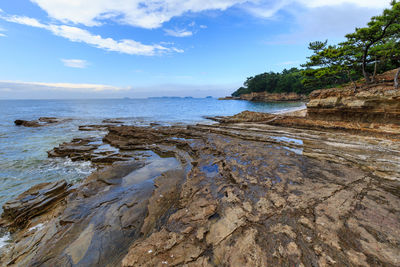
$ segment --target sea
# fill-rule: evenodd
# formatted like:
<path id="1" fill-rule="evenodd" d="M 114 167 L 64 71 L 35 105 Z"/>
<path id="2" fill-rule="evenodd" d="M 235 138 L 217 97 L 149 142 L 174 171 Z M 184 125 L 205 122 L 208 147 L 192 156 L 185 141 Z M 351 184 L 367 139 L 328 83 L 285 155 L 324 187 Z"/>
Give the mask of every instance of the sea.
<path id="1" fill-rule="evenodd" d="M 226 100 L 222 101 L 214 98 L 185 98 L 161 97 L 159 98 L 137 99 L 107 99 L 85 100 L 0 100 L 0 206 L 9 200 L 14 198 L 34 185 L 43 182 L 50 182 L 64 179 L 71 183 L 76 183 L 89 175 L 94 169 L 89 162 L 73 162 L 68 159 L 47 157 L 47 152 L 61 143 L 69 141 L 77 137 L 86 137 L 102 133 L 78 131 L 78 126 L 88 124 L 101 124 L 104 119 L 118 119 L 129 125 L 147 125 L 154 123 L 169 125 L 176 124 L 213 123 L 205 118 L 205 116 L 233 115 L 246 110 L 262 112 L 276 113 L 304 108 L 304 103 L 300 102 L 280 103 L 265 103 L 234 100 Z M 63 123 L 36 128 L 29 128 L 14 125 L 15 119 L 32 120 L 38 119 L 40 117 L 53 117 L 70 119 Z"/>

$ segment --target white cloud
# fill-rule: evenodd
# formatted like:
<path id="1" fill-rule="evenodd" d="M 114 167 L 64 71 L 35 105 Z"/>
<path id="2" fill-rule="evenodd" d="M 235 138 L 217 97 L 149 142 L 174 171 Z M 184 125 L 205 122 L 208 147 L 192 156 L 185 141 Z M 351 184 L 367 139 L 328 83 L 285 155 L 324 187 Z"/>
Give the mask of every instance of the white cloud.
<path id="1" fill-rule="evenodd" d="M 294 2 L 296 0 L 282 0 L 280 1 L 259 1 L 255 3 L 251 3 L 247 5 L 244 7 L 248 12 L 257 17 L 264 18 L 269 18 L 273 16 L 279 11 L 290 3 Z"/>
<path id="2" fill-rule="evenodd" d="M 376 15 L 380 12 L 379 9 L 373 8 L 362 7 L 354 5 L 346 5 L 343 4 L 335 6 L 325 6 L 313 8 L 307 8 L 300 10 L 295 6 L 292 6 L 286 9 L 287 12 L 291 13 L 295 21 L 296 28 L 290 32 L 275 36 L 271 39 L 266 41 L 266 44 L 278 45 L 283 44 L 297 44 L 301 43 L 305 44 L 311 41 L 328 39 L 335 42 L 342 40 L 347 33 L 353 32 L 356 27 L 364 27 L 372 16 Z"/>
<path id="3" fill-rule="evenodd" d="M 51 18 L 64 22 L 70 22 L 90 26 L 101 25 L 108 19 L 133 26 L 151 29 L 161 27 L 163 23 L 170 21 L 173 17 L 177 17 L 189 12 L 194 13 L 210 10 L 220 10 L 222 11 L 235 6 L 242 8 L 259 17 L 268 18 L 272 16 L 287 5 L 297 3 L 310 8 L 329 6 L 335 6 L 343 4 L 352 4 L 360 7 L 377 8 L 383 8 L 389 6 L 389 0 L 112 0 L 31 0 L 45 10 Z"/>
<path id="4" fill-rule="evenodd" d="M 6 16 L 0 15 L 0 19 L 1 18 L 9 22 L 11 22 L 29 26 L 40 28 L 46 28 L 46 25 L 41 23 L 37 20 L 34 18 L 32 18 L 24 16 Z"/>
<path id="5" fill-rule="evenodd" d="M 66 83 L 56 83 L 34 82 L 12 81 L 0 81 L 0 89 L 5 89 L 8 91 L 41 91 L 45 90 L 56 91 L 82 92 L 93 92 L 112 91 L 116 92 L 117 91 L 122 91 L 131 90 L 131 87 L 119 87 L 107 85 L 97 84 L 88 84 Z"/>
<path id="6" fill-rule="evenodd" d="M 70 40 L 74 42 L 82 42 L 104 50 L 118 52 L 133 55 L 142 55 L 151 56 L 168 52 L 176 52 L 180 53 L 184 51 L 173 47 L 166 47 L 158 44 L 150 45 L 146 45 L 136 41 L 128 39 L 124 39 L 118 41 L 111 38 L 104 38 L 99 35 L 95 35 L 86 30 L 76 27 L 64 25 L 46 24 L 41 23 L 36 19 L 23 16 L 5 16 L 0 14 L 0 18 L 10 22 L 16 23 L 39 28 L 45 29 L 56 35 Z"/>
<path id="7" fill-rule="evenodd" d="M 86 68 L 88 66 L 88 62 L 86 60 L 76 59 L 61 59 L 61 60 L 65 66 L 73 68 Z"/>
<path id="8" fill-rule="evenodd" d="M 296 0 L 298 1 L 309 7 L 313 8 L 317 7 L 341 5 L 342 4 L 352 4 L 360 7 L 373 8 L 384 8 L 389 6 L 390 1 L 388 0 Z"/>
<path id="9" fill-rule="evenodd" d="M 3 33 L 1 33 L 2 32 L 7 31 L 5 29 L 0 26 L 0 32 L 0 37 L 7 37 L 7 35 Z M 2 12 L 1 8 L 0 10 L 0 14 Z"/>
<path id="10" fill-rule="evenodd" d="M 167 35 L 175 37 L 188 37 L 193 35 L 193 32 L 185 29 L 173 29 L 175 30 L 169 29 L 164 29 L 164 30 L 166 34 Z"/>
<path id="11" fill-rule="evenodd" d="M 36 3 L 53 18 L 65 22 L 79 23 L 88 26 L 100 25 L 107 19 L 112 19 L 128 25 L 151 29 L 160 27 L 163 23 L 168 21 L 174 17 L 180 16 L 188 12 L 196 13 L 208 10 L 224 10 L 235 5 L 250 2 L 256 2 L 259 0 L 116 0 L 112 1 L 106 0 L 98 0 L 96 1 L 90 0 L 30 0 Z"/>
<path id="12" fill-rule="evenodd" d="M 5 81 L 0 81 L 0 99 L 64 99 L 83 98 L 87 99 L 94 98 L 120 98 L 125 97 L 138 98 L 164 96 L 183 96 L 204 97 L 209 95 L 217 97 L 229 95 L 234 90 L 240 86 L 240 83 L 208 85 L 172 84 L 158 84 L 148 86 L 120 87 L 97 84 L 52 83 L 38 82 Z"/>
<path id="13" fill-rule="evenodd" d="M 134 55 L 145 55 L 149 56 L 172 52 L 182 53 L 183 50 L 158 44 L 143 44 L 137 41 L 129 39 L 116 40 L 93 34 L 86 30 L 75 26 L 57 24 L 53 21 L 60 21 L 66 23 L 82 24 L 88 26 L 100 25 L 110 20 L 120 23 L 149 29 L 161 27 L 166 22 L 173 18 L 189 13 L 196 13 L 209 10 L 218 10 L 223 11 L 232 7 L 240 8 L 255 16 L 263 19 L 272 17 L 281 10 L 295 10 L 296 16 L 302 15 L 302 20 L 311 20 L 303 14 L 312 14 L 314 10 L 344 7 L 348 10 L 364 8 L 369 10 L 389 7 L 389 0 L 112 0 L 30 0 L 44 9 L 53 20 L 52 24 L 43 24 L 36 19 L 24 16 L 8 16 L 0 9 L 0 18 L 12 22 L 48 30 L 54 34 L 68 39 L 74 42 L 82 42 L 107 51 L 111 51 Z M 177 37 L 185 37 L 193 35 L 193 31 L 187 30 L 165 29 L 166 34 Z M 335 27 L 349 22 L 340 19 L 341 13 L 329 12 L 337 17 L 336 21 L 332 22 L 330 26 L 324 23 L 328 27 Z M 356 16 L 352 16 L 354 21 L 360 20 Z M 207 28 L 203 24 L 199 28 Z"/>

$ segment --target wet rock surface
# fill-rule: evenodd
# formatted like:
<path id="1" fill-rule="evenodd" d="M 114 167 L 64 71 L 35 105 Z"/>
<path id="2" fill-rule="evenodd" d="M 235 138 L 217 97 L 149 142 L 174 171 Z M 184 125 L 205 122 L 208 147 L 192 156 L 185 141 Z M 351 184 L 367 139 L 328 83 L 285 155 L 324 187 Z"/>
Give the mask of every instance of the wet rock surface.
<path id="1" fill-rule="evenodd" d="M 39 119 L 35 120 L 28 121 L 19 119 L 14 121 L 15 126 L 34 127 L 39 127 L 46 126 L 54 124 L 58 124 L 64 122 L 69 119 L 63 119 L 52 117 L 40 117 Z"/>
<path id="2" fill-rule="evenodd" d="M 224 116 L 208 117 L 206 118 L 223 124 L 242 123 L 252 123 L 250 122 L 274 126 L 280 126 L 300 129 L 330 131 L 347 133 L 359 135 L 382 137 L 395 139 L 399 139 L 400 133 L 400 125 L 393 123 L 367 122 L 360 122 L 357 118 L 353 121 L 341 121 L 325 119 L 317 119 L 308 115 L 311 109 L 307 108 L 308 109 L 286 114 L 273 114 L 245 111 L 233 116 Z"/>
<path id="3" fill-rule="evenodd" d="M 116 148 L 106 144 L 103 144 L 100 137 L 96 138 L 78 138 L 71 140 L 73 141 L 63 143 L 58 146 L 47 152 L 49 157 L 67 157 L 74 161 L 90 161 L 99 167 L 106 165 L 109 165 L 115 162 L 128 161 L 138 157 L 128 151 L 121 152 Z"/>
<path id="4" fill-rule="evenodd" d="M 63 204 L 30 219 L 28 224 L 15 233 L 14 242 L 1 257 L 0 264 L 14 266 L 398 266 L 400 261 L 400 142 L 396 135 L 385 137 L 354 135 L 340 131 L 291 128 L 265 123 L 277 116 L 267 115 L 261 120 L 248 121 L 243 114 L 241 120 L 225 120 L 222 124 L 163 127 L 110 126 L 101 146 L 105 143 L 121 152 L 148 154 L 127 162 L 118 162 L 89 176 L 85 181 L 72 187 Z M 90 146 L 82 152 L 92 159 L 97 149 L 81 140 L 76 142 L 78 146 Z M 76 154 L 56 152 L 72 158 Z"/>
<path id="5" fill-rule="evenodd" d="M 3 207 L 3 212 L 0 221 L 0 226 L 6 226 L 12 229 L 23 227 L 28 223 L 30 219 L 43 213 L 44 213 L 56 205 L 68 195 L 68 189 L 69 185 L 64 181 L 57 181 L 59 182 L 47 183 L 42 183 L 34 186 L 30 189 L 19 196 L 15 200 L 7 202 Z"/>

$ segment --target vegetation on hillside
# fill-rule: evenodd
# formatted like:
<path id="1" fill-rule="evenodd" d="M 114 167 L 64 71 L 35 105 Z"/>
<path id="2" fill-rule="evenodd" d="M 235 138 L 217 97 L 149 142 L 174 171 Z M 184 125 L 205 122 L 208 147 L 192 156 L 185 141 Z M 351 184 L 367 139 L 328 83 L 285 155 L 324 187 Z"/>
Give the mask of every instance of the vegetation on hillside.
<path id="1" fill-rule="evenodd" d="M 302 64 L 303 69 L 293 68 L 289 70 L 284 70 L 280 73 L 269 72 L 250 77 L 244 82 L 244 86 L 235 91 L 231 96 L 239 96 L 243 94 L 254 92 L 266 92 L 273 93 L 294 92 L 302 94 L 307 94 L 314 90 L 323 88 L 332 87 L 351 82 L 355 85 L 355 81 L 364 78 L 366 83 L 371 83 L 375 81 L 375 76 L 388 70 L 400 67 L 400 2 L 393 0 L 389 9 L 385 9 L 381 15 L 372 17 L 366 27 L 360 28 L 356 28 L 354 32 L 345 36 L 346 40 L 341 43 L 333 45 L 328 45 L 328 41 L 317 41 L 309 43 L 309 48 L 312 52 L 306 63 Z"/>
<path id="2" fill-rule="evenodd" d="M 239 96 L 242 94 L 247 94 L 253 92 L 262 92 L 266 91 L 270 93 L 279 93 L 290 92 L 303 93 L 305 89 L 303 84 L 301 83 L 302 77 L 302 71 L 296 68 L 293 68 L 289 70 L 284 70 L 280 73 L 271 72 L 267 73 L 260 74 L 253 77 L 249 77 L 244 83 L 244 87 L 240 87 L 237 91 L 232 94 L 232 96 Z"/>

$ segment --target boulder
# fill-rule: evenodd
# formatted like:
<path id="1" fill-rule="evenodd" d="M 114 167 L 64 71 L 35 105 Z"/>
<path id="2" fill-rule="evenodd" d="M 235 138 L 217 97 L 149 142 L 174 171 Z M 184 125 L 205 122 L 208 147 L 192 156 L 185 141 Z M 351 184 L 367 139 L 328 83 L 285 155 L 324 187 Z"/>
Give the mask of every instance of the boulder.
<path id="1" fill-rule="evenodd" d="M 71 119 L 63 119 L 52 117 L 40 117 L 39 119 L 30 121 L 18 119 L 14 121 L 14 124 L 17 126 L 32 127 L 36 127 L 47 126 L 52 124 L 56 124 L 70 120 Z"/>
<path id="2" fill-rule="evenodd" d="M 15 120 L 14 123 L 16 126 L 33 127 L 38 127 L 42 126 L 36 121 L 33 121 L 19 120 Z"/>

